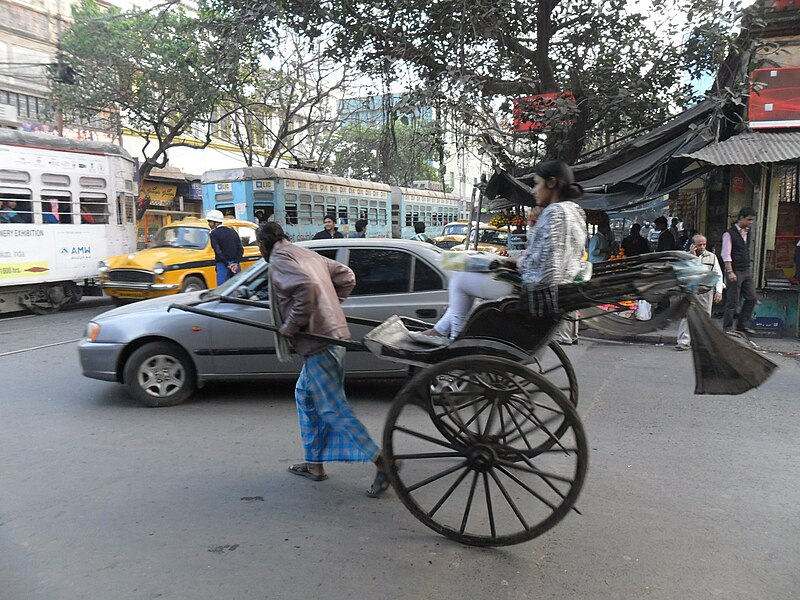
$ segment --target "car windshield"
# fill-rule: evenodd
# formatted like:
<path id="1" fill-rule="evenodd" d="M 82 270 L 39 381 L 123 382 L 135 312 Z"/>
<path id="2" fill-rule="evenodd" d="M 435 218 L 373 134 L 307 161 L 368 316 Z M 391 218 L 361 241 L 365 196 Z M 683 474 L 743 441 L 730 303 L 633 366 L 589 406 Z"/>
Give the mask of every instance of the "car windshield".
<path id="1" fill-rule="evenodd" d="M 204 228 L 179 226 L 173 227 L 165 227 L 159 230 L 156 236 L 152 247 L 172 247 L 196 249 L 201 249 L 205 248 L 208 242 L 209 234 L 209 230 Z"/>
<path id="2" fill-rule="evenodd" d="M 466 235 L 468 227 L 468 224 L 449 224 L 444 227 L 443 235 Z"/>
<path id="3" fill-rule="evenodd" d="M 227 296 L 257 300 L 264 300 L 268 299 L 267 270 L 264 259 L 259 259 L 251 268 L 241 271 L 213 291 L 215 295 Z"/>

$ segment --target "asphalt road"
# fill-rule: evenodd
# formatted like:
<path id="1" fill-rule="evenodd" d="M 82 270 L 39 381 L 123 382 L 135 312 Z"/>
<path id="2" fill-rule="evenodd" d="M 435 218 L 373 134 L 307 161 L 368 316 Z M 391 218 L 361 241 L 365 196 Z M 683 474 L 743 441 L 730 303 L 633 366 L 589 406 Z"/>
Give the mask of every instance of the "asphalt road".
<path id="1" fill-rule="evenodd" d="M 528 543 L 501 549 L 468 548 L 434 534 L 411 516 L 391 493 L 377 501 L 363 495 L 373 473 L 366 465 L 329 465 L 330 479 L 318 484 L 286 473 L 286 466 L 302 457 L 291 384 L 209 385 L 183 406 L 152 410 L 137 405 L 119 385 L 82 378 L 75 345 L 90 317 L 108 307 L 84 303 L 78 309 L 49 316 L 0 318 L 0 596 L 1 600 L 322 598 L 663 599 L 797 599 L 800 586 L 800 401 L 800 363 L 790 357 L 771 356 L 781 367 L 764 386 L 744 396 L 693 397 L 691 356 L 663 347 L 584 341 L 568 351 L 580 374 L 580 410 L 591 448 L 588 477 L 578 504 L 583 515 L 571 514 L 550 532 Z M 358 413 L 377 439 L 397 384 L 392 382 L 350 383 L 347 391 Z"/>

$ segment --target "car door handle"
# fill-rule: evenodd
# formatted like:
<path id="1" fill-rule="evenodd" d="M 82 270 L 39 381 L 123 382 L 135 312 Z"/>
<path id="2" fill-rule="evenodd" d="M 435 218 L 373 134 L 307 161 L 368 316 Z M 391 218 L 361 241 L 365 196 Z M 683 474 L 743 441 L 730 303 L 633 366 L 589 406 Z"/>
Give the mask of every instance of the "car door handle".
<path id="1" fill-rule="evenodd" d="M 416 315 L 421 318 L 433 318 L 437 316 L 437 309 L 416 309 Z"/>

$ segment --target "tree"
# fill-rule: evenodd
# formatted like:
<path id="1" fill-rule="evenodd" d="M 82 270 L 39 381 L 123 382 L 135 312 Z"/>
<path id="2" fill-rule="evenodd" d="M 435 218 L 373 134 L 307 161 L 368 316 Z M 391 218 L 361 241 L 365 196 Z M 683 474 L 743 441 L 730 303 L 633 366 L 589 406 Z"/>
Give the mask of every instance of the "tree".
<path id="1" fill-rule="evenodd" d="M 335 35 L 335 53 L 341 60 L 357 62 L 363 71 L 392 84 L 409 72 L 415 92 L 429 104 L 439 106 L 444 127 L 483 131 L 482 143 L 502 162 L 525 163 L 544 156 L 574 162 L 585 148 L 600 145 L 622 135 L 657 125 L 693 98 L 685 73 L 711 65 L 714 44 L 687 44 L 697 32 L 691 23 L 703 23 L 703 34 L 726 35 L 736 23 L 716 0 L 646 0 L 633 4 L 626 0 L 475 0 L 467 3 L 451 0 L 388 0 L 357 4 L 348 0 L 283 0 L 284 18 L 296 28 L 312 35 Z M 510 127 L 514 99 L 565 92 L 538 118 L 544 125 L 524 132 Z"/>
<path id="2" fill-rule="evenodd" d="M 438 180 L 438 170 L 430 164 L 436 159 L 434 126 L 430 123 L 417 124 L 413 120 L 409 125 L 398 120 L 393 127 L 395 143 L 388 161 L 381 160 L 381 147 L 386 128 L 369 124 L 359 123 L 343 126 L 334 137 L 333 146 L 335 158 L 330 170 L 335 174 L 352 178 L 383 182 L 403 186 L 411 186 L 414 180 Z"/>
<path id="3" fill-rule="evenodd" d="M 247 165 L 271 166 L 286 155 L 298 163 L 311 158 L 317 162 L 326 162 L 330 154 L 331 138 L 340 124 L 332 104 L 334 95 L 347 94 L 352 77 L 348 70 L 324 55 L 325 40 L 312 41 L 290 31 L 276 38 L 274 55 L 266 66 L 262 66 L 242 81 L 240 87 L 232 91 L 225 104 L 236 110 L 231 114 L 231 140 L 238 146 Z"/>
<path id="4" fill-rule="evenodd" d="M 73 23 L 63 35 L 60 51 L 62 59 L 76 74 L 74 85 L 65 82 L 55 83 L 54 94 L 58 106 L 67 114 L 79 118 L 91 118 L 101 110 L 115 108 L 124 125 L 144 139 L 144 160 L 139 169 L 139 180 L 143 181 L 154 167 L 162 168 L 168 163 L 168 150 L 177 146 L 206 147 L 211 141 L 211 126 L 223 116 L 215 112 L 226 92 L 237 88 L 241 77 L 255 66 L 258 52 L 263 51 L 262 41 L 268 37 L 266 30 L 259 29 L 257 36 L 247 24 L 257 22 L 234 23 L 222 14 L 198 8 L 196 14 L 189 14 L 173 2 L 149 11 L 134 10 L 122 12 L 115 8 L 101 8 L 92 0 L 83 0 L 73 8 Z M 147 200 L 136 208 L 140 219 L 148 205 Z"/>

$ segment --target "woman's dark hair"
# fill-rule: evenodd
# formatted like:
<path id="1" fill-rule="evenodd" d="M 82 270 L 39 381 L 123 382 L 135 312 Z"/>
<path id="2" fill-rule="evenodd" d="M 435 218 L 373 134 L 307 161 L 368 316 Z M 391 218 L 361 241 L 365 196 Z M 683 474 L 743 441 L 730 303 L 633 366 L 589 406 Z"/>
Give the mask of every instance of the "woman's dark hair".
<path id="1" fill-rule="evenodd" d="M 581 197 L 583 193 L 583 188 L 575 182 L 572 170 L 567 164 L 562 161 L 554 160 L 539 162 L 534 168 L 534 173 L 543 179 L 555 178 L 557 181 L 556 189 L 561 199 L 575 199 Z"/>
<path id="2" fill-rule="evenodd" d="M 257 241 L 270 247 L 280 240 L 284 240 L 288 239 L 281 226 L 281 225 L 275 222 L 265 222 L 260 224 L 256 232 L 256 237 Z"/>

